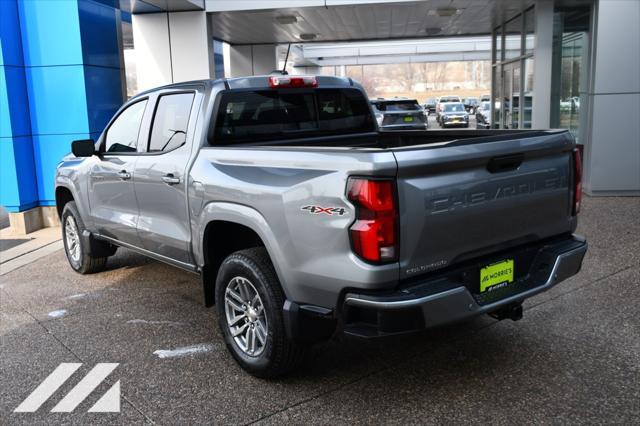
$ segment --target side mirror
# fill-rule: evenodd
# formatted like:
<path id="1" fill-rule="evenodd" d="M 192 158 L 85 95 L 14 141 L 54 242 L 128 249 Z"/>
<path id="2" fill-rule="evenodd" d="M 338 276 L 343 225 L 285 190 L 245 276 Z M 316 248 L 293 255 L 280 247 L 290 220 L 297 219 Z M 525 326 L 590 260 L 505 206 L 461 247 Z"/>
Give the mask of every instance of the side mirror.
<path id="1" fill-rule="evenodd" d="M 83 140 L 76 140 L 72 142 L 72 153 L 77 157 L 90 157 L 96 154 L 95 147 L 95 142 L 91 139 L 87 139 Z"/>

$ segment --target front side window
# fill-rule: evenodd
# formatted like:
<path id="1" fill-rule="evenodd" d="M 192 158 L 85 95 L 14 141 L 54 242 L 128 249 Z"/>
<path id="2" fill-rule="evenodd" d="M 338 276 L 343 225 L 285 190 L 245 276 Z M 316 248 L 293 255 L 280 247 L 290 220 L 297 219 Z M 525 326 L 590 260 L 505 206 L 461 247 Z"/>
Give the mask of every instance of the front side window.
<path id="1" fill-rule="evenodd" d="M 137 142 L 140 128 L 145 109 L 147 104 L 147 100 L 143 100 L 135 103 L 126 108 L 116 119 L 108 129 L 105 139 L 105 152 L 112 153 L 123 153 L 136 152 Z"/>
<path id="2" fill-rule="evenodd" d="M 181 93 L 179 94 L 164 95 L 159 98 L 153 122 L 151 134 L 148 149 L 149 152 L 160 152 L 173 150 L 184 144 L 186 140 L 186 133 L 192 104 L 194 97 L 194 93 Z"/>

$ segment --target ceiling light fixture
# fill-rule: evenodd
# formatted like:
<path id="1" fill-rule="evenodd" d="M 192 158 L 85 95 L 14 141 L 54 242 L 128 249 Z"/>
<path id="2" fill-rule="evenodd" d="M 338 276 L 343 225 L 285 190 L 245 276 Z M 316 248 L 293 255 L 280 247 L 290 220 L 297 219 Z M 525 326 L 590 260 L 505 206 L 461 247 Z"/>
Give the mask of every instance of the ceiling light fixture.
<path id="1" fill-rule="evenodd" d="M 463 9 L 459 9 L 452 7 L 443 7 L 434 10 L 430 10 L 428 11 L 428 15 L 433 16 L 446 17 L 450 17 L 456 15 L 458 15 L 462 13 Z"/>
<path id="2" fill-rule="evenodd" d="M 286 25 L 293 24 L 297 23 L 297 17 L 294 15 L 280 15 L 275 18 L 278 23 L 282 25 Z"/>
<path id="3" fill-rule="evenodd" d="M 304 33 L 299 35 L 299 38 L 304 41 L 309 41 L 313 40 L 317 38 L 317 34 L 311 33 Z"/>

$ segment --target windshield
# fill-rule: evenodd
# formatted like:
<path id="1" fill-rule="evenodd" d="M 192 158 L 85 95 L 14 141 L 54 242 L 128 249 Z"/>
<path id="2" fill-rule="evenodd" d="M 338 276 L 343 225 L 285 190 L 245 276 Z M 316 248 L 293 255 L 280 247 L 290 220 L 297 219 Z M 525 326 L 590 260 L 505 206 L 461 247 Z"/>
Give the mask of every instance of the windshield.
<path id="1" fill-rule="evenodd" d="M 420 109 L 420 107 L 417 102 L 418 101 L 412 100 L 405 101 L 381 102 L 374 103 L 377 109 L 381 111 L 407 111 L 416 110 Z"/>
<path id="2" fill-rule="evenodd" d="M 490 110 L 490 103 L 488 102 L 483 102 L 480 107 L 481 110 L 486 111 Z"/>
<path id="3" fill-rule="evenodd" d="M 462 104 L 458 103 L 447 103 L 445 104 L 444 105 L 444 111 L 447 112 L 461 112 L 465 111 L 464 107 Z"/>
<path id="4" fill-rule="evenodd" d="M 442 103 L 453 102 L 460 102 L 460 99 L 457 97 L 444 97 L 440 99 L 441 104 Z"/>
<path id="5" fill-rule="evenodd" d="M 375 130 L 368 103 L 360 91 L 353 89 L 277 89 L 249 91 L 230 91 L 222 94 L 215 124 L 215 140 L 209 143 L 224 144 L 323 136 L 349 133 L 361 133 Z"/>

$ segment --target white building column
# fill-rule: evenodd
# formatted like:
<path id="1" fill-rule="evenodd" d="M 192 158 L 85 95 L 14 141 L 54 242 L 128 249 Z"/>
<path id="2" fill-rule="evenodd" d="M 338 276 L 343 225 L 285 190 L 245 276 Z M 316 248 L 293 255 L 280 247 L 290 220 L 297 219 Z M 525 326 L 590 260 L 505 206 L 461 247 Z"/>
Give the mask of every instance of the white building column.
<path id="1" fill-rule="evenodd" d="M 598 1 L 594 9 L 590 70 L 590 84 L 584 97 L 589 109 L 589 116 L 581 132 L 581 140 L 585 144 L 583 186 L 588 194 L 599 195 L 640 195 L 640 54 L 640 27 L 637 20 L 640 15 L 640 2 L 623 0 Z"/>
<path id="2" fill-rule="evenodd" d="M 276 45 L 272 44 L 266 44 L 264 45 L 231 45 L 229 59 L 230 65 L 228 77 L 237 77 L 268 74 L 277 69 L 277 56 Z"/>
<path id="3" fill-rule="evenodd" d="M 321 70 L 319 66 L 302 66 L 298 67 L 292 67 L 292 74 L 297 75 L 317 75 L 321 74 Z"/>
<path id="4" fill-rule="evenodd" d="M 138 89 L 141 91 L 167 84 L 192 80 L 212 78 L 213 70 L 213 40 L 210 34 L 206 12 L 202 11 L 143 14 L 133 14 L 132 20 Z"/>
<path id="5" fill-rule="evenodd" d="M 535 5 L 535 31 L 533 100 L 532 111 L 532 128 L 537 129 L 546 129 L 550 127 L 552 78 L 553 27 L 554 21 L 554 0 L 538 0 Z"/>

